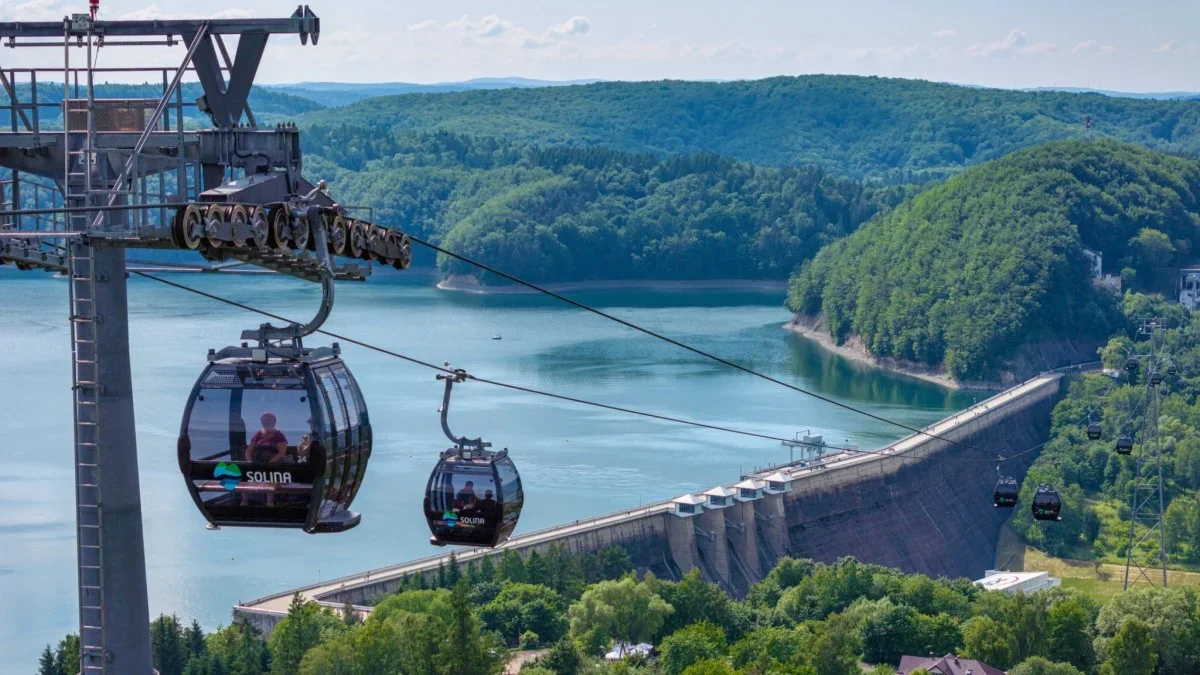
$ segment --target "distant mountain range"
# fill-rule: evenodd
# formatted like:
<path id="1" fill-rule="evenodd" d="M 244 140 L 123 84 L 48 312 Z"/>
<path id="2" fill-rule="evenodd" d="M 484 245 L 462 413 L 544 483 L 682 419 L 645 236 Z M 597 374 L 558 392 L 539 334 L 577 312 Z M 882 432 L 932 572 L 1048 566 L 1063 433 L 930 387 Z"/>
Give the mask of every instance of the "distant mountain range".
<path id="1" fill-rule="evenodd" d="M 1072 93 L 1088 93 L 1099 94 L 1112 97 L 1123 98 L 1162 100 L 1185 100 L 1200 99 L 1200 92 L 1188 92 L 1184 91 L 1166 92 L 1126 92 L 1110 90 L 1072 87 L 1039 87 L 1022 90 L 1031 92 L 1046 91 Z"/>
<path id="2" fill-rule="evenodd" d="M 567 80 L 561 81 L 532 79 L 519 77 L 504 78 L 479 78 L 458 82 L 449 82 L 426 84 L 400 82 L 380 83 L 305 82 L 289 84 L 259 85 L 276 91 L 306 98 L 328 107 L 337 107 L 347 105 L 372 97 L 419 93 L 439 93 L 480 90 L 545 87 L 591 84 L 601 81 L 596 79 Z"/>

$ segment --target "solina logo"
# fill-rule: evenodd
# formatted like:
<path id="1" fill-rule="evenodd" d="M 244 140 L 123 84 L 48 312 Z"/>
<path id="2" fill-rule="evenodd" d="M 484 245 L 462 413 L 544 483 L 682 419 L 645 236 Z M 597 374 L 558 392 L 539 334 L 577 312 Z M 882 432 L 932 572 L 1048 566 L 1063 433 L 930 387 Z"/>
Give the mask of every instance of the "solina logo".
<path id="1" fill-rule="evenodd" d="M 449 511 L 444 511 L 442 518 L 443 518 L 443 523 L 446 527 L 453 528 L 457 525 L 458 519 L 457 515 Z"/>
<path id="2" fill-rule="evenodd" d="M 220 481 L 223 487 L 229 491 L 233 491 L 241 481 L 242 473 L 239 467 L 235 464 L 231 462 L 219 462 L 214 471 L 214 478 Z"/>

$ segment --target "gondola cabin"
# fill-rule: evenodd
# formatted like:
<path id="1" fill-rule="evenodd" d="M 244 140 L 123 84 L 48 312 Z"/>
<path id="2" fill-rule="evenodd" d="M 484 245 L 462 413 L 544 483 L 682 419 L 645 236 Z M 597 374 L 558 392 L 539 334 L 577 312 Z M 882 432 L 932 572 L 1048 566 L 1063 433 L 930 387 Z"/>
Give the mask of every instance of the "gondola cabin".
<path id="1" fill-rule="evenodd" d="M 1122 435 L 1117 439 L 1116 450 L 1119 454 L 1127 455 L 1132 453 L 1133 445 L 1133 440 L 1131 436 L 1127 435 Z"/>
<path id="2" fill-rule="evenodd" d="M 998 508 L 1010 508 L 1016 505 L 1018 501 L 1019 489 L 1019 485 L 1015 478 L 1004 476 L 999 479 L 994 492 L 994 506 Z"/>
<path id="3" fill-rule="evenodd" d="M 1133 373 L 1137 371 L 1140 367 L 1140 363 L 1137 358 L 1131 357 L 1127 359 L 1124 365 L 1125 368 L 1128 372 Z"/>
<path id="4" fill-rule="evenodd" d="M 185 410 L 177 449 L 179 465 L 193 500 L 210 525 L 297 528 L 309 533 L 336 532 L 355 527 L 361 516 L 349 509 L 363 480 L 371 451 L 372 433 L 365 403 L 355 379 L 339 357 L 336 344 L 333 348 L 301 349 L 282 357 L 273 350 L 229 348 L 209 355 L 210 362 L 195 385 Z"/>
<path id="5" fill-rule="evenodd" d="M 1178 369 L 1176 365 L 1172 364 L 1168 366 L 1167 372 L 1170 377 L 1176 377 L 1178 374 Z"/>
<path id="6" fill-rule="evenodd" d="M 454 447 L 444 451 L 428 482 L 424 504 L 425 516 L 432 534 L 430 543 L 438 546 L 453 545 L 494 547 L 507 541 L 516 527 L 523 504 L 523 492 L 519 474 L 506 449 L 496 452 L 466 448 Z"/>
<path id="7" fill-rule="evenodd" d="M 1156 371 L 1150 374 L 1150 384 L 1154 386 L 1160 385 L 1163 381 L 1162 374 Z"/>
<path id="8" fill-rule="evenodd" d="M 1036 491 L 1031 508 L 1033 517 L 1037 520 L 1061 520 L 1061 499 L 1057 490 L 1052 486 L 1041 484 Z"/>
<path id="9" fill-rule="evenodd" d="M 1100 440 L 1102 437 L 1102 430 L 1099 424 L 1091 423 L 1086 427 L 1086 435 L 1089 440 Z"/>

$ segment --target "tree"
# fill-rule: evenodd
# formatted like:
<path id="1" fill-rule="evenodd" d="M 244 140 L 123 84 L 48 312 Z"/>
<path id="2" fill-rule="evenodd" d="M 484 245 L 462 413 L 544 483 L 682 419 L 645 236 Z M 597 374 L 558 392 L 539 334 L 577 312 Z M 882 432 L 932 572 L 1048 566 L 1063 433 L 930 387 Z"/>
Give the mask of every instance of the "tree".
<path id="1" fill-rule="evenodd" d="M 625 642 L 636 643 L 652 640 L 674 608 L 646 586 L 630 575 L 618 581 L 602 581 L 590 587 L 576 603 L 572 604 L 568 611 L 571 634 L 580 639 L 592 650 L 597 651 L 614 639 Z"/>
<path id="2" fill-rule="evenodd" d="M 939 614 L 932 616 L 922 614 L 917 616 L 920 639 L 923 644 L 921 653 L 933 653 L 937 654 L 956 653 L 963 642 L 962 633 L 959 622 L 953 616 L 946 614 Z"/>
<path id="3" fill-rule="evenodd" d="M 1096 660 L 1093 645 L 1092 628 L 1095 612 L 1086 602 L 1078 597 L 1071 597 L 1055 603 L 1050 610 L 1047 623 L 1049 631 L 1048 660 L 1069 663 L 1080 670 L 1090 672 Z"/>
<path id="4" fill-rule="evenodd" d="M 840 614 L 832 616 L 823 623 L 807 651 L 810 655 L 810 665 L 814 668 L 816 675 L 858 675 L 860 671 L 858 664 L 858 656 L 862 648 L 862 643 L 849 618 Z"/>
<path id="5" fill-rule="evenodd" d="M 1096 635 L 1095 646 L 1098 660 L 1107 660 L 1112 640 L 1127 618 L 1136 618 L 1150 626 L 1158 652 L 1158 660 L 1164 673 L 1187 673 L 1200 672 L 1200 607 L 1195 590 L 1191 588 L 1143 588 L 1129 590 L 1114 597 L 1101 609 L 1095 623 Z"/>
<path id="6" fill-rule="evenodd" d="M 204 655 L 206 651 L 205 638 L 205 633 L 197 621 L 193 620 L 191 624 L 184 632 L 183 637 L 183 641 L 190 660 L 196 657 L 200 657 Z"/>
<path id="7" fill-rule="evenodd" d="M 863 658 L 869 663 L 898 663 L 902 655 L 915 653 L 924 646 L 917 612 L 907 605 L 894 605 L 889 599 L 885 598 L 875 603 L 874 609 L 868 615 L 860 631 L 863 645 Z"/>
<path id="8" fill-rule="evenodd" d="M 496 579 L 503 581 L 510 581 L 523 583 L 527 581 L 527 576 L 524 562 L 519 553 L 512 549 L 505 549 L 500 555 L 499 565 L 496 570 Z"/>
<path id="9" fill-rule="evenodd" d="M 1047 652 L 1048 634 L 1049 600 L 1047 594 L 1037 593 L 1030 595 L 1018 592 L 1009 608 L 1009 620 L 1007 625 L 1011 630 L 1013 641 L 1013 655 L 1010 662 L 1021 662 L 1033 656 L 1045 656 Z"/>
<path id="10" fill-rule="evenodd" d="M 535 665 L 546 669 L 558 675 L 577 675 L 584 661 L 584 655 L 580 653 L 579 649 L 574 641 L 565 637 L 554 644 L 550 651 L 535 661 Z"/>
<path id="11" fill-rule="evenodd" d="M 262 675 L 270 670 L 270 652 L 259 630 L 248 624 L 241 622 L 235 622 L 226 627 L 221 627 L 206 637 L 206 650 L 212 657 L 212 662 L 222 669 L 226 675 Z"/>
<path id="12" fill-rule="evenodd" d="M 1011 629 L 1007 625 L 989 617 L 977 616 L 967 621 L 963 627 L 964 656 L 981 661 L 999 669 L 1007 669 L 1012 665 L 1015 648 Z"/>
<path id="13" fill-rule="evenodd" d="M 690 666 L 699 661 L 724 657 L 728 649 L 724 630 L 707 621 L 690 625 L 680 629 L 665 638 L 660 645 L 661 663 L 665 675 L 679 675 Z"/>
<path id="14" fill-rule="evenodd" d="M 487 629 L 498 632 L 508 646 L 516 646 L 520 635 L 531 630 L 545 643 L 554 643 L 566 632 L 567 626 L 565 617 L 566 603 L 560 595 L 546 586 L 518 583 L 506 583 L 500 593 L 490 602 L 480 608 L 479 615 Z"/>
<path id="15" fill-rule="evenodd" d="M 55 664 L 54 654 L 49 645 L 46 645 L 39 660 L 39 666 L 38 675 L 62 675 L 62 671 Z"/>
<path id="16" fill-rule="evenodd" d="M 1103 675 L 1153 675 L 1158 661 L 1157 646 L 1149 626 L 1139 619 L 1128 616 L 1108 646 L 1108 656 L 1102 667 Z"/>
<path id="17" fill-rule="evenodd" d="M 705 621 L 721 627 L 729 634 L 734 627 L 729 598 L 724 591 L 714 584 L 710 584 L 702 579 L 698 568 L 694 568 L 676 584 L 663 583 L 658 592 L 675 610 L 668 618 L 663 628 L 664 633 L 672 633 L 689 624 Z M 736 639 L 736 634 L 729 637 Z"/>
<path id="18" fill-rule="evenodd" d="M 162 675 L 182 675 L 189 656 L 187 645 L 184 640 L 183 632 L 177 617 L 161 615 L 150 624 L 150 632 L 153 663 L 156 670 Z"/>
<path id="19" fill-rule="evenodd" d="M 504 661 L 507 654 L 502 646 L 488 636 L 481 635 L 482 624 L 472 611 L 466 582 L 461 579 L 452 592 L 450 598 L 450 611 L 447 634 L 438 653 L 437 666 L 444 675 L 492 675 Z"/>
<path id="20" fill-rule="evenodd" d="M 735 668 L 744 669 L 750 672 L 765 673 L 799 659 L 804 653 L 807 634 L 799 630 L 780 627 L 760 628 L 749 633 L 731 647 L 730 652 L 732 664 Z M 887 675 L 895 675 L 893 671 Z"/>
<path id="21" fill-rule="evenodd" d="M 1026 660 L 1009 671 L 1007 675 L 1085 675 L 1083 671 L 1068 663 L 1056 663 L 1040 656 L 1036 656 Z"/>
<path id="22" fill-rule="evenodd" d="M 736 675 L 734 670 L 726 663 L 722 660 L 714 659 L 706 659 L 695 662 L 683 671 L 681 675 Z"/>
<path id="23" fill-rule="evenodd" d="M 79 668 L 81 652 L 80 643 L 78 635 L 73 634 L 69 634 L 58 644 L 55 653 L 55 665 L 58 671 L 64 675 L 72 675 L 79 672 Z"/>
<path id="24" fill-rule="evenodd" d="M 293 596 L 288 613 L 279 623 L 272 633 L 268 644 L 272 657 L 272 673 L 294 673 L 298 671 L 301 662 L 307 652 L 321 642 L 324 631 L 344 629 L 344 624 L 328 609 L 322 607 L 315 602 L 303 600 L 298 593 Z"/>

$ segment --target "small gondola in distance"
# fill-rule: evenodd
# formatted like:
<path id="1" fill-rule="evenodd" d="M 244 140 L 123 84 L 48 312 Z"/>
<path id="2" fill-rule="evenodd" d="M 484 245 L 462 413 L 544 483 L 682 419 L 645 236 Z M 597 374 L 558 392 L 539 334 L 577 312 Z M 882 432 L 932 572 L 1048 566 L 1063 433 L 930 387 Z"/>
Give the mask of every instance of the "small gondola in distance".
<path id="1" fill-rule="evenodd" d="M 998 508 L 1012 508 L 1018 503 L 1019 485 L 1015 478 L 1007 476 L 1001 476 L 999 479 L 994 491 L 994 506 Z"/>
<path id="2" fill-rule="evenodd" d="M 1086 428 L 1086 435 L 1089 440 L 1100 440 L 1102 437 L 1102 429 L 1100 425 L 1096 423 L 1089 423 Z"/>
<path id="3" fill-rule="evenodd" d="M 1127 434 L 1121 434 L 1116 441 L 1116 450 L 1118 454 L 1128 455 L 1132 453 L 1133 445 L 1133 440 L 1131 436 Z"/>
<path id="4" fill-rule="evenodd" d="M 464 370 L 455 370 L 451 374 L 437 375 L 446 384 L 440 413 L 443 433 L 452 441 L 452 446 L 441 453 L 427 484 L 423 506 L 424 516 L 431 532 L 430 543 L 439 546 L 453 545 L 495 547 L 507 541 L 516 527 L 524 504 L 524 495 L 520 475 L 506 448 L 499 451 L 490 450 L 491 444 L 482 439 L 456 436 L 450 431 L 448 419 L 453 384 L 467 381 L 469 376 Z"/>
<path id="5" fill-rule="evenodd" d="M 1056 521 L 1061 520 L 1061 498 L 1056 488 L 1045 484 L 1040 484 L 1035 493 L 1031 507 L 1032 514 L 1035 520 L 1048 521 Z"/>
<path id="6" fill-rule="evenodd" d="M 349 509 L 364 478 L 372 444 L 372 431 L 365 402 L 357 384 L 335 347 L 302 350 L 282 356 L 273 350 L 229 348 L 209 355 L 210 362 L 197 381 L 184 411 L 177 452 L 179 466 L 195 504 L 211 526 L 297 528 L 309 533 L 345 531 L 358 525 L 361 516 Z"/>

